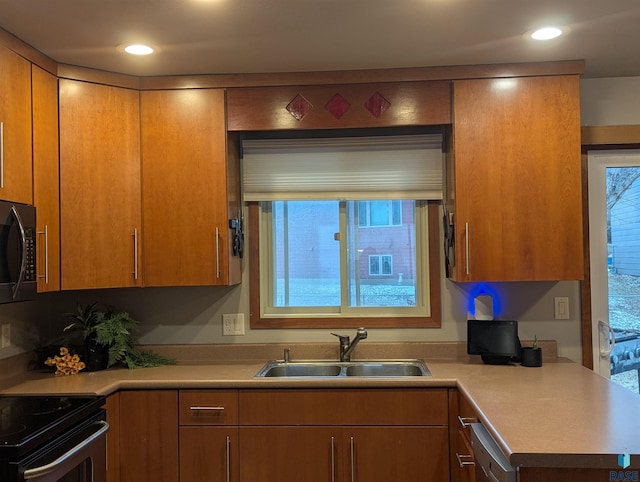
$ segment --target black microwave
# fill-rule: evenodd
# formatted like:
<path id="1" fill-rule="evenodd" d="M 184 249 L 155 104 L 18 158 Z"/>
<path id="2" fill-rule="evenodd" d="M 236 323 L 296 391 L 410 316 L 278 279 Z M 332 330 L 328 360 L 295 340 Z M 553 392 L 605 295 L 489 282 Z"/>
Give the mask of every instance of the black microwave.
<path id="1" fill-rule="evenodd" d="M 0 201 L 0 303 L 4 303 L 34 299 L 37 292 L 36 257 L 36 210 L 34 206 L 4 201 Z"/>

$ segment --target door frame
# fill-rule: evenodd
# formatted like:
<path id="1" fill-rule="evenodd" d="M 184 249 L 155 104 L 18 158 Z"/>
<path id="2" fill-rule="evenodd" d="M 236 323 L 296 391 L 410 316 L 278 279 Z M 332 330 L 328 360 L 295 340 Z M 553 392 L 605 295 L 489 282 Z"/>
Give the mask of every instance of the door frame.
<path id="1" fill-rule="evenodd" d="M 598 150 L 627 150 L 640 149 L 640 125 L 625 125 L 623 126 L 582 126 L 581 131 L 582 147 L 581 151 L 582 155 L 583 216 L 584 256 L 584 280 L 580 282 L 581 301 L 582 362 L 585 367 L 594 369 L 592 325 L 591 266 L 590 259 L 588 191 L 588 152 Z"/>

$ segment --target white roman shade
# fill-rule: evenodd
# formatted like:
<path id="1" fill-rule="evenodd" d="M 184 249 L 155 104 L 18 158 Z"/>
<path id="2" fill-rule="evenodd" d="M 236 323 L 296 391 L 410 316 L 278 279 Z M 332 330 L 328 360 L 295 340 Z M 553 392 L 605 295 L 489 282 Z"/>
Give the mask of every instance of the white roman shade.
<path id="1" fill-rule="evenodd" d="M 443 159 L 441 134 L 415 135 L 363 137 L 286 139 L 245 139 L 242 144 L 243 152 L 242 176 L 243 180 L 243 197 L 245 201 L 301 200 L 328 199 L 338 200 L 399 199 L 431 200 L 443 198 Z"/>

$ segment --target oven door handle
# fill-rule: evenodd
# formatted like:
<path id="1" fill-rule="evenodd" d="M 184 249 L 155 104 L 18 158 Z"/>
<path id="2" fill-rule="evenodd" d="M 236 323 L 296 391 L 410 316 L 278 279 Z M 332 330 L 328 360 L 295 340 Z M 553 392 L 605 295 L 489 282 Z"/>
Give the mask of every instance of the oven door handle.
<path id="1" fill-rule="evenodd" d="M 23 476 L 24 480 L 32 479 L 46 475 L 54 471 L 67 460 L 78 453 L 104 434 L 109 430 L 109 424 L 105 421 L 99 421 L 95 424 L 101 426 L 101 428 L 70 450 L 52 462 L 48 464 L 30 469 L 25 470 Z"/>

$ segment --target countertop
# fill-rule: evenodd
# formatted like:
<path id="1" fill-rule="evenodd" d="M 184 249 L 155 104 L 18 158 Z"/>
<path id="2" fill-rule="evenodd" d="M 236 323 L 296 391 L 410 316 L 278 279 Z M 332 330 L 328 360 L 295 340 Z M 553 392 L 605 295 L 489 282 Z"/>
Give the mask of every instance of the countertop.
<path id="1" fill-rule="evenodd" d="M 346 378 L 310 380 L 258 379 L 253 377 L 267 360 L 211 361 L 195 361 L 162 367 L 133 370 L 117 369 L 67 376 L 55 376 L 49 373 L 32 372 L 18 383 L 3 387 L 0 393 L 25 395 L 62 394 L 109 394 L 122 389 L 241 388 L 425 387 L 457 387 L 475 406 L 483 423 L 496 440 L 514 466 L 545 467 L 578 467 L 609 468 L 617 466 L 618 454 L 631 453 L 631 469 L 640 468 L 640 396 L 579 365 L 562 358 L 546 359 L 541 368 L 529 368 L 518 365 L 493 366 L 465 357 L 454 359 L 423 357 L 433 376 L 427 378 L 369 379 Z"/>

